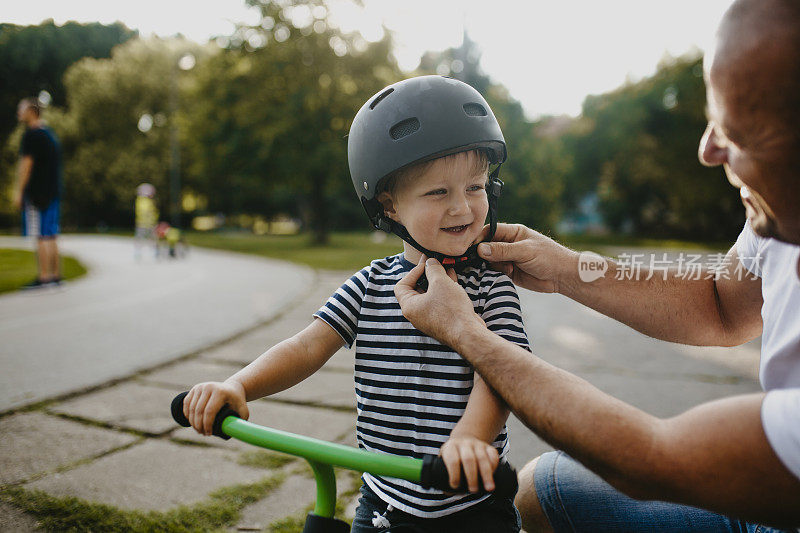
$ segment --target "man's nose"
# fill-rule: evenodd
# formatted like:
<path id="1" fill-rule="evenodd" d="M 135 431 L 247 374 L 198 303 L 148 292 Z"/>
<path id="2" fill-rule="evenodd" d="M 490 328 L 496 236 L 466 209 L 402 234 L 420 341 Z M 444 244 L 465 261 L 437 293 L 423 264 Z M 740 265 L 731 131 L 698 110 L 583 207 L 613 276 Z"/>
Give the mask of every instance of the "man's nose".
<path id="1" fill-rule="evenodd" d="M 699 159 L 702 164 L 709 167 L 721 165 L 727 161 L 727 149 L 719 144 L 719 140 L 715 132 L 713 124 L 709 123 L 701 139 L 698 152 Z"/>

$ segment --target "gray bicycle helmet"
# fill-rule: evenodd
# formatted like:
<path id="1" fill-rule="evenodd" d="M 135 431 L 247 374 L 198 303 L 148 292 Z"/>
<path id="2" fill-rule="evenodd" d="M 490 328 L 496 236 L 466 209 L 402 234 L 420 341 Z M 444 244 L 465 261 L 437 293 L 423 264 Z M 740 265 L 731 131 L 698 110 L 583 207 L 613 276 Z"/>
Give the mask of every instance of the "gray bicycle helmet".
<path id="1" fill-rule="evenodd" d="M 491 109 L 479 92 L 469 85 L 458 80 L 436 75 L 411 78 L 391 85 L 372 96 L 355 115 L 348 137 L 348 161 L 354 188 L 374 228 L 396 234 L 429 257 L 435 257 L 445 264 L 460 266 L 480 262 L 474 246 L 462 257 L 449 256 L 423 248 L 411 237 L 405 227 L 384 216 L 382 205 L 376 198 L 383 181 L 394 172 L 414 164 L 456 153 L 480 148 L 487 152 L 490 163 L 500 165 L 506 160 L 506 144 L 499 125 Z M 499 166 L 491 173 L 487 190 L 491 230 L 488 239 L 493 236 L 497 218 L 497 200 L 502 189 L 502 182 L 498 179 Z"/>

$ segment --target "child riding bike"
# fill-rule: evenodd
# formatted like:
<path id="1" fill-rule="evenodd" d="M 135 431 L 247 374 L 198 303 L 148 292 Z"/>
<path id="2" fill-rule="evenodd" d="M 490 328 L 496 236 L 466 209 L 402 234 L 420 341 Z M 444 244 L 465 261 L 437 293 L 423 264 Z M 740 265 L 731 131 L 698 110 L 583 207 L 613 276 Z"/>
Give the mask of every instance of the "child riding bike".
<path id="1" fill-rule="evenodd" d="M 480 481 L 488 492 L 494 489 L 492 473 L 508 450 L 507 407 L 456 352 L 416 330 L 403 316 L 393 292 L 395 284 L 423 257 L 434 257 L 451 268 L 489 329 L 527 349 L 518 297 L 511 281 L 505 275 L 488 269 L 476 255 L 475 244 L 487 234 L 483 227 L 489 214 L 489 239 L 497 220 L 497 200 L 503 183 L 497 178 L 500 164 L 506 159 L 506 146 L 500 127 L 484 98 L 468 84 L 439 76 L 421 76 L 391 85 L 368 100 L 354 118 L 348 141 L 348 159 L 354 187 L 374 227 L 399 235 L 404 241 L 403 253 L 376 260 L 352 276 L 318 311 L 309 327 L 266 351 L 252 363 L 223 382 L 204 383 L 194 386 L 183 403 L 184 413 L 196 431 L 210 435 L 216 413 L 226 403 L 246 419 L 248 415 L 246 402 L 287 389 L 314 373 L 343 345 L 356 345 L 355 387 L 358 409 L 356 428 L 359 447 L 372 451 L 411 457 L 441 454 L 454 488 L 465 475 L 471 493 L 455 495 L 422 487 L 415 483 L 365 473 L 352 532 L 374 532 L 403 523 L 424 531 L 520 531 L 519 517 L 511 498 L 477 493 Z M 489 164 L 499 165 L 490 175 Z"/>

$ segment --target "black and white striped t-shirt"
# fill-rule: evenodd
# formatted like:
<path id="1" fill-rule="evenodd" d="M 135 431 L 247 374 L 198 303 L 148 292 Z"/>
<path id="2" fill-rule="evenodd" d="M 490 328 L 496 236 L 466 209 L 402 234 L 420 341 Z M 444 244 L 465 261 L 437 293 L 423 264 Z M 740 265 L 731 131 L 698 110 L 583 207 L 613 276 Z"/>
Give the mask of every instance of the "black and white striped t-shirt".
<path id="1" fill-rule="evenodd" d="M 357 439 L 360 447 L 372 451 L 420 458 L 424 455 L 436 455 L 465 410 L 473 384 L 473 370 L 467 362 L 448 347 L 423 334 L 404 318 L 393 291 L 396 283 L 414 266 L 400 254 L 373 262 L 347 280 L 315 315 L 336 330 L 348 345 L 356 344 L 355 389 L 357 400 Z M 476 312 L 482 317 L 489 329 L 528 350 L 528 342 L 523 327 L 518 296 L 512 282 L 507 276 L 491 270 L 471 268 L 459 275 L 459 281 L 471 298 Z M 382 500 L 396 508 L 413 515 L 432 518 L 447 515 L 471 506 L 487 497 L 475 495 L 448 495 L 440 491 L 423 489 L 416 483 L 364 474 L 365 481 Z M 509 451 L 506 427 L 493 443 L 502 457 Z"/>

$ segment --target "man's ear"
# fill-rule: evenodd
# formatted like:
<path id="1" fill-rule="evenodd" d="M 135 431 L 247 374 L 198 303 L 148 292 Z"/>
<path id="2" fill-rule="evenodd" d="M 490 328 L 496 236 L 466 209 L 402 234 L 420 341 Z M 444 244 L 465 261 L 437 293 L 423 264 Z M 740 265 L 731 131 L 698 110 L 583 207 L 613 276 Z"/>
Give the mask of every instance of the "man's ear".
<path id="1" fill-rule="evenodd" d="M 399 220 L 396 208 L 395 202 L 391 194 L 387 191 L 383 191 L 376 197 L 383 207 L 385 215 L 395 221 L 399 222 Z"/>

